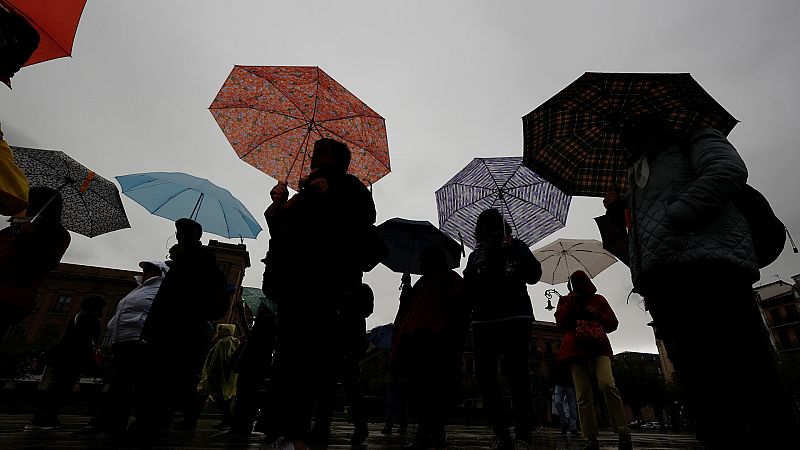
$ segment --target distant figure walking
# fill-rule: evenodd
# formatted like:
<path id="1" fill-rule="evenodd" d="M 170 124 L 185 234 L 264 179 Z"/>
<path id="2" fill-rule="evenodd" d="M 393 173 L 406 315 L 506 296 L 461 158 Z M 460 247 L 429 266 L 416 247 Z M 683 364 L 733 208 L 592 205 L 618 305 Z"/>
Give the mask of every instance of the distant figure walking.
<path id="1" fill-rule="evenodd" d="M 571 366 L 568 362 L 561 362 L 555 364 L 555 380 L 554 399 L 555 407 L 559 417 L 562 435 L 569 433 L 574 436 L 577 436 L 577 401 Z"/>
<path id="2" fill-rule="evenodd" d="M 611 363 L 612 349 L 607 334 L 616 330 L 618 325 L 618 319 L 605 298 L 599 294 L 588 276 L 582 271 L 576 271 L 570 277 L 571 292 L 567 295 L 559 298 L 555 316 L 557 325 L 566 331 L 557 356 L 557 364 L 570 364 L 576 392 L 580 423 L 583 435 L 589 440 L 586 450 L 599 450 L 597 415 L 592 386 L 592 372 L 596 377 L 598 388 L 603 396 L 614 432 L 619 434 L 619 450 L 632 450 L 631 435 L 627 428 L 623 404 L 613 376 Z M 593 333 L 587 337 L 583 334 L 584 326 Z"/>
<path id="3" fill-rule="evenodd" d="M 201 373 L 201 377 L 197 387 L 201 400 L 201 410 L 208 397 L 211 398 L 222 415 L 222 420 L 214 427 L 218 429 L 225 429 L 230 427 L 231 423 L 233 403 L 236 393 L 237 374 L 233 369 L 233 358 L 240 344 L 239 340 L 234 336 L 236 328 L 234 324 L 217 324 L 216 329 L 216 334 L 214 338 L 214 343 L 207 356 Z"/>
<path id="4" fill-rule="evenodd" d="M 498 382 L 498 366 L 501 354 L 511 389 L 513 422 L 517 449 L 530 447 L 532 438 L 532 391 L 528 366 L 533 316 L 527 285 L 538 283 L 542 273 L 540 264 L 528 247 L 520 240 L 510 235 L 510 227 L 497 209 L 490 208 L 480 214 L 475 228 L 476 248 L 470 255 L 464 273 L 465 288 L 472 308 L 472 326 L 473 330 L 476 372 L 483 399 L 484 409 L 493 428 L 496 448 L 503 450 L 516 448 L 510 431 L 511 417 L 505 406 Z"/>
<path id="5" fill-rule="evenodd" d="M 45 395 L 37 406 L 30 424 L 26 426 L 26 430 L 37 430 L 57 428 L 61 427 L 58 417 L 60 408 L 66 397 L 73 389 L 81 375 L 88 374 L 96 369 L 98 362 L 96 358 L 101 335 L 101 325 L 100 321 L 106 301 L 100 297 L 92 296 L 81 301 L 80 311 L 71 318 L 67 325 L 61 341 L 49 350 L 49 361 L 52 375 Z"/>

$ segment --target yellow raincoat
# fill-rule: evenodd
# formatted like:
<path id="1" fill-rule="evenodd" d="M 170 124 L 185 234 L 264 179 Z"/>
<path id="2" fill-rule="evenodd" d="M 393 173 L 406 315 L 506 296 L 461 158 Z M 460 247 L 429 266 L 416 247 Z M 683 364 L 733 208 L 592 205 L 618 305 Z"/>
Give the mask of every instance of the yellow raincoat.
<path id="1" fill-rule="evenodd" d="M 201 379 L 198 385 L 198 392 L 209 395 L 217 400 L 227 401 L 235 396 L 237 375 L 232 368 L 232 358 L 240 343 L 238 339 L 233 336 L 237 327 L 232 324 L 218 324 L 217 329 L 217 339 L 208 354 L 201 375 Z"/>
<path id="2" fill-rule="evenodd" d="M 12 150 L 2 137 L 2 131 L 0 131 L 0 215 L 15 215 L 24 211 L 28 205 L 28 191 L 29 187 L 27 178 L 20 168 L 15 163 L 14 156 Z"/>

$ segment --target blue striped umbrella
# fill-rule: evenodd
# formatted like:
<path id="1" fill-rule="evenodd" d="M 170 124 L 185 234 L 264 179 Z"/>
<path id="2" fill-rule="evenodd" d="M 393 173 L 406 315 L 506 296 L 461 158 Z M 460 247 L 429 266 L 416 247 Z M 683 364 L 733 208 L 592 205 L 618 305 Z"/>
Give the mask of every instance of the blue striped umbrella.
<path id="1" fill-rule="evenodd" d="M 436 192 L 439 226 L 442 231 L 472 249 L 476 246 L 474 231 L 479 214 L 490 207 L 498 209 L 511 227 L 513 235 L 530 247 L 542 239 L 565 226 L 571 198 L 528 168 L 522 165 L 522 157 L 500 157 L 496 158 L 475 158 Z"/>

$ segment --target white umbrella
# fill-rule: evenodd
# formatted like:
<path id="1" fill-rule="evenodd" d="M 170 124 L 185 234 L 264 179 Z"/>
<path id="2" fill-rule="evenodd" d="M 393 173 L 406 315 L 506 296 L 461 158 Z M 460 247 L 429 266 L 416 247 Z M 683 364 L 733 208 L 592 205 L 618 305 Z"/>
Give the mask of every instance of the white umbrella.
<path id="1" fill-rule="evenodd" d="M 542 277 L 540 281 L 553 285 L 566 283 L 572 273 L 578 270 L 584 271 L 591 279 L 616 262 L 618 260 L 610 253 L 604 249 L 601 241 L 588 239 L 581 240 L 575 239 L 559 239 L 549 244 L 532 252 L 542 265 Z"/>

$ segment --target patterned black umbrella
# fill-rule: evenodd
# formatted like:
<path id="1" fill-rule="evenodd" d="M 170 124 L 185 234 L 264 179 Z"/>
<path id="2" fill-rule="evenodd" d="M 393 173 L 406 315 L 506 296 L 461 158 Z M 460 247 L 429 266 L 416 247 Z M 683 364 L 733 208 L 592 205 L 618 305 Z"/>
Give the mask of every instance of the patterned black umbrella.
<path id="1" fill-rule="evenodd" d="M 727 135 L 738 122 L 687 73 L 601 73 L 587 72 L 560 92 L 523 117 L 524 149 L 523 164 L 566 193 L 572 195 L 603 197 L 610 189 L 622 193 L 627 187 L 626 156 L 620 144 L 620 128 L 636 115 L 656 113 L 678 130 L 687 130 L 695 128 L 715 128 Z"/>
<path id="2" fill-rule="evenodd" d="M 58 190 L 63 198 L 62 224 L 66 229 L 89 237 L 93 237 L 113 231 L 130 227 L 118 190 L 116 185 L 91 171 L 61 151 L 12 147 L 17 165 L 21 168 L 28 178 L 31 187 L 47 187 Z"/>
<path id="3" fill-rule="evenodd" d="M 495 158 L 475 158 L 436 192 L 439 226 L 442 231 L 472 249 L 476 246 L 474 231 L 479 214 L 487 208 L 497 208 L 512 228 L 512 234 L 530 247 L 540 240 L 565 226 L 571 198 L 553 185 L 523 165 L 521 157 L 499 157 Z"/>

